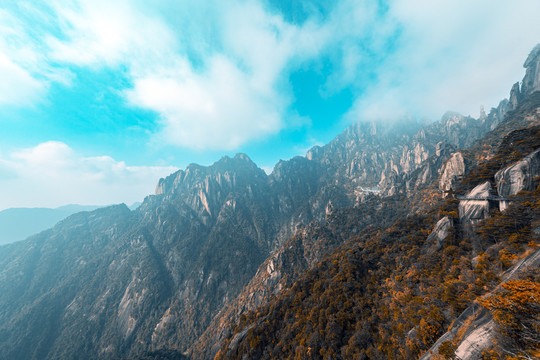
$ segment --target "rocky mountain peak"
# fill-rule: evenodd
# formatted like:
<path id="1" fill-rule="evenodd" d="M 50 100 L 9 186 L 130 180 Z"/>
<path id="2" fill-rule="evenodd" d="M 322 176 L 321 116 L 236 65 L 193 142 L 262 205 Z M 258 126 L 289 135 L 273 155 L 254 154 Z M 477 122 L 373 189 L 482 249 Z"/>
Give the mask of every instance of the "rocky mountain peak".
<path id="1" fill-rule="evenodd" d="M 307 152 L 306 157 L 309 160 L 313 160 L 319 156 L 322 152 L 322 147 L 318 145 L 315 145 Z"/>
<path id="2" fill-rule="evenodd" d="M 537 44 L 527 58 L 523 66 L 527 70 L 522 82 L 520 89 L 519 83 L 515 83 L 512 88 L 510 94 L 510 98 L 508 106 L 509 111 L 515 110 L 520 100 L 536 91 L 540 91 L 540 44 Z"/>
<path id="3" fill-rule="evenodd" d="M 450 128 L 454 126 L 466 126 L 466 117 L 461 114 L 457 112 L 452 111 L 448 111 L 442 116 L 441 121 L 445 126 L 446 128 Z"/>
<path id="4" fill-rule="evenodd" d="M 466 164 L 462 152 L 458 151 L 451 155 L 444 165 L 442 169 L 442 174 L 439 181 L 439 189 L 446 192 L 452 189 L 455 183 L 459 178 L 465 174 L 466 168 Z"/>
<path id="5" fill-rule="evenodd" d="M 252 177 L 259 179 L 266 177 L 266 173 L 261 169 L 245 154 L 239 153 L 232 158 L 228 156 L 224 156 L 220 160 L 209 166 L 203 166 L 196 164 L 189 164 L 185 170 L 180 170 L 166 177 L 159 180 L 156 186 L 155 195 L 161 195 L 177 191 L 181 187 L 187 188 L 208 182 L 209 177 L 215 179 L 219 182 L 221 178 L 230 179 L 232 177 L 251 178 Z M 245 180 L 249 183 L 249 179 Z"/>
<path id="6" fill-rule="evenodd" d="M 237 153 L 234 158 L 235 159 L 246 161 L 252 163 L 253 163 L 252 161 L 247 154 L 243 153 Z"/>
<path id="7" fill-rule="evenodd" d="M 526 69 L 526 73 L 524 79 L 523 77 L 521 92 L 523 96 L 529 95 L 535 91 L 540 90 L 540 44 L 537 44 L 531 52 L 523 65 Z"/>
<path id="8" fill-rule="evenodd" d="M 516 82 L 512 87 L 510 93 L 509 101 L 508 106 L 508 110 L 512 111 L 512 110 L 516 109 L 518 104 L 521 99 L 521 94 L 520 89 L 519 82 Z"/>
<path id="9" fill-rule="evenodd" d="M 263 171 L 244 153 L 237 153 L 234 157 L 224 156 L 218 161 L 209 167 L 218 172 L 225 171 L 229 171 L 233 170 L 235 171 L 239 171 L 243 169 L 255 171 Z"/>

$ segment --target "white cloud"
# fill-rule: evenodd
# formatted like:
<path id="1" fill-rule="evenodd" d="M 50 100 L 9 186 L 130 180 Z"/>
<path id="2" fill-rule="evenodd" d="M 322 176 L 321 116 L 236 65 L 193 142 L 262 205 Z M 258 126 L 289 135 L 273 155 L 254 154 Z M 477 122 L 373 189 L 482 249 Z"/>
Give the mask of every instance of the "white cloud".
<path id="1" fill-rule="evenodd" d="M 0 105 L 6 104 L 13 105 L 30 105 L 43 94 L 47 86 L 42 82 L 36 79 L 27 71 L 20 66 L 16 64 L 4 54 L 0 52 L 0 82 Z"/>
<path id="2" fill-rule="evenodd" d="M 188 53 L 179 49 L 198 48 L 189 44 L 177 44 L 177 38 L 163 19 L 153 18 L 125 1 L 112 3 L 107 1 L 79 1 L 68 7 L 63 3 L 55 7 L 62 24 L 64 38 L 48 36 L 47 43 L 51 51 L 50 56 L 56 61 L 83 66 L 97 67 L 122 65 L 126 67 L 134 88 L 125 90 L 126 98 L 132 106 L 152 110 L 159 114 L 162 127 L 156 134 L 157 139 L 176 146 L 198 149 L 234 149 L 247 142 L 279 131 L 284 125 L 282 118 L 290 99 L 277 88 L 285 66 L 305 42 L 304 50 L 309 51 L 318 45 L 298 29 L 285 23 L 281 17 L 267 15 L 259 4 L 214 4 L 222 11 L 213 13 L 213 18 L 197 19 L 181 13 L 182 5 L 178 6 L 180 21 L 201 26 L 198 22 L 210 23 L 218 28 L 217 48 L 222 47 L 220 51 L 213 49 L 211 53 L 194 54 L 202 58 L 200 66 L 193 66 Z M 298 44 L 298 38 L 304 39 Z"/>
<path id="3" fill-rule="evenodd" d="M 0 9 L 0 105 L 15 105 L 20 106 L 31 105 L 44 94 L 48 84 L 42 79 L 37 79 L 32 72 L 39 66 L 39 54 L 28 44 L 30 41 L 26 35 L 23 27 L 16 18 L 6 11 Z"/>
<path id="4" fill-rule="evenodd" d="M 250 78 L 225 57 L 217 55 L 208 61 L 207 70 L 201 74 L 196 73 L 188 66 L 183 72 L 172 68 L 168 74 L 152 75 L 136 79 L 134 89 L 127 92 L 127 97 L 133 105 L 154 110 L 161 114 L 163 125 L 160 135 L 167 143 L 197 149 L 233 149 L 250 140 L 278 131 L 282 126 L 279 110 L 284 105 L 278 94 L 267 94 L 259 92 L 254 88 Z"/>
<path id="5" fill-rule="evenodd" d="M 477 117 L 480 105 L 497 106 L 498 102 L 508 95 L 510 87 L 524 76 L 523 63 L 528 53 L 539 40 L 540 26 L 536 14 L 540 13 L 540 1 L 496 2 L 485 0 L 472 2 L 463 0 L 450 1 L 414 0 L 395 0 L 390 3 L 389 13 L 384 19 L 388 26 L 393 26 L 400 31 L 393 51 L 376 66 L 376 81 L 368 84 L 364 93 L 360 95 L 348 116 L 348 120 L 389 118 L 396 119 L 407 113 L 419 116 L 428 116 L 435 120 L 448 110 L 454 110 Z"/>
<path id="6" fill-rule="evenodd" d="M 1 86 L 0 103 L 30 103 L 44 94 L 50 82 L 71 83 L 73 66 L 119 70 L 133 87 L 123 90 L 129 105 L 158 112 L 161 121 L 154 140 L 176 146 L 198 149 L 234 149 L 246 143 L 278 132 L 289 125 L 291 104 L 294 112 L 294 100 L 288 81 L 290 72 L 315 63 L 323 57 L 321 68 L 327 78 L 326 86 L 321 91 L 323 97 L 351 87 L 357 98 L 346 119 L 401 117 L 404 112 L 435 117 L 450 109 L 476 115 L 480 104 L 493 107 L 524 73 L 520 66 L 528 52 L 535 44 L 540 27 L 535 15 L 540 11 L 540 1 L 496 2 L 485 0 L 476 1 L 390 0 L 387 7 L 375 1 L 344 0 L 337 3 L 329 15 L 321 17 L 314 16 L 301 24 L 288 23 L 277 11 L 271 13 L 260 1 L 207 1 L 203 4 L 157 1 L 150 5 L 131 0 L 108 1 L 104 0 L 51 1 L 49 11 L 39 10 L 40 21 L 53 23 L 56 30 L 33 36 L 27 34 L 28 29 L 6 11 L 0 10 L 0 76 L 6 79 Z"/>
<path id="7" fill-rule="evenodd" d="M 51 35 L 47 36 L 45 40 L 49 48 L 49 57 L 56 61 L 83 66 L 90 66 L 97 67 L 127 64 L 134 68 L 146 66 L 153 61 L 163 61 L 163 57 L 173 52 L 175 48 L 175 37 L 171 30 L 161 21 L 137 10 L 129 1 L 82 0 L 69 3 L 63 2 L 55 2 L 54 9 L 62 30 L 62 39 Z"/>
<path id="8" fill-rule="evenodd" d="M 149 166 L 129 166 L 108 156 L 88 157 L 80 155 L 67 145 L 61 142 L 50 141 L 38 145 L 32 148 L 22 149 L 0 157 L 0 203 L 4 208 L 11 207 L 39 206 L 54 207 L 71 203 L 104 205 L 123 202 L 129 204 L 141 200 L 147 195 L 152 193 L 159 178 L 168 175 L 177 169 L 173 167 Z"/>
<path id="9" fill-rule="evenodd" d="M 281 15 L 268 14 L 260 4 L 252 2 L 234 4 L 223 9 L 223 42 L 228 52 L 237 59 L 240 64 L 246 68 L 246 72 L 251 75 L 253 84 L 259 92 L 263 93 L 267 92 L 275 86 L 276 80 L 285 75 L 284 72 L 289 62 L 309 59 L 318 54 L 332 35 L 327 29 L 312 22 L 308 22 L 301 26 L 292 25 L 286 22 Z"/>
<path id="10" fill-rule="evenodd" d="M 292 99 L 283 85 L 284 70 L 291 61 L 298 58 L 302 59 L 315 55 L 323 45 L 326 32 L 310 22 L 300 28 L 286 23 L 281 16 L 267 14 L 259 3 L 250 3 L 219 5 L 222 18 L 205 20 L 215 20 L 221 35 L 220 42 L 225 50 L 207 55 L 201 69 L 195 69 L 185 57 L 176 54 L 174 66 L 154 66 L 147 69 L 146 74 L 134 76 L 134 89 L 125 92 L 132 105 L 156 111 L 160 114 L 163 127 L 158 137 L 170 144 L 197 149 L 235 149 L 245 143 L 277 132 L 287 125 L 282 120 Z"/>

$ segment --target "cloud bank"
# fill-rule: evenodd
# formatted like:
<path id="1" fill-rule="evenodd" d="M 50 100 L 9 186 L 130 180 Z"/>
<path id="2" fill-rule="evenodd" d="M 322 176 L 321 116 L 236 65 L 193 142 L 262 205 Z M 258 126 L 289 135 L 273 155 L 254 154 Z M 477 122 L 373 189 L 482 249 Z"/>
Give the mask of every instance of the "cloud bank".
<path id="1" fill-rule="evenodd" d="M 327 8 L 323 17 L 314 4 L 306 7 L 306 20 L 301 22 L 287 21 L 285 14 L 259 1 L 232 1 L 227 3 L 211 0 L 197 5 L 179 2 L 157 1 L 150 6 L 134 0 L 107 1 L 101 0 L 54 1 L 50 7 L 33 8 L 27 4 L 35 20 L 54 24 L 38 35 L 25 32 L 24 22 L 6 10 L 0 12 L 2 38 L 10 40 L 0 42 L 0 75 L 5 79 L 1 93 L 0 104 L 26 104 L 44 94 L 49 83 L 56 81 L 70 82 L 74 75 L 69 73 L 77 68 L 117 70 L 127 76 L 127 87 L 120 90 L 130 106 L 156 112 L 159 123 L 153 140 L 184 148 L 224 150 L 237 149 L 246 143 L 267 137 L 291 126 L 295 111 L 295 101 L 289 77 L 294 72 L 310 66 L 323 67 L 328 81 L 319 89 L 323 98 L 348 88 L 354 95 L 355 99 L 346 117 L 347 121 L 398 118 L 405 113 L 436 118 L 449 109 L 474 114 L 482 103 L 493 107 L 505 95 L 509 86 L 523 75 L 520 66 L 528 51 L 535 45 L 540 28 L 536 15 L 540 10 L 539 1 L 497 2 L 482 0 L 472 2 L 463 0 L 449 1 L 410 0 L 364 1 L 342 0 Z"/>
<path id="2" fill-rule="evenodd" d="M 473 2 L 462 0 L 453 1 L 405 0 L 390 1 L 386 19 L 400 28 L 400 34 L 396 41 L 394 50 L 383 59 L 376 75 L 376 81 L 368 85 L 362 95 L 357 98 L 348 115 L 351 119 L 366 118 L 380 119 L 389 118 L 398 118 L 405 113 L 437 119 L 447 110 L 453 110 L 478 117 L 480 105 L 497 106 L 498 102 L 508 95 L 512 84 L 524 76 L 522 65 L 528 54 L 539 40 L 540 22 L 535 20 L 535 14 L 540 11 L 540 3 L 532 1 L 507 2 L 482 0 Z"/>
<path id="3" fill-rule="evenodd" d="M 0 155 L 0 188 L 8 190 L 0 192 L 0 210 L 13 204 L 19 207 L 54 207 L 72 203 L 83 204 L 105 205 L 124 202 L 129 205 L 152 193 L 159 178 L 174 172 L 177 168 L 171 167 L 165 167 L 129 166 L 108 156 L 84 157 L 62 142 L 49 141 L 30 148 L 20 149 L 5 155 Z"/>

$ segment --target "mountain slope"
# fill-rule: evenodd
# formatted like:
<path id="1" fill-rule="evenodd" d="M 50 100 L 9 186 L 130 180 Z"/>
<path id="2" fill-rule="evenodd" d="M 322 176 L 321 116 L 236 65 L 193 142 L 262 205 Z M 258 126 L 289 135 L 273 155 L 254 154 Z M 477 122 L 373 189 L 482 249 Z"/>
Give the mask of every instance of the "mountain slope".
<path id="1" fill-rule="evenodd" d="M 449 113 L 439 122 L 419 131 L 413 126 L 404 126 L 410 132 L 397 135 L 385 129 L 377 135 L 377 126 L 357 125 L 350 128 L 327 146 L 313 149 L 307 156 L 324 164 L 335 164 L 329 174 L 347 174 L 339 177 L 341 184 L 350 191 L 360 189 L 360 195 L 355 204 L 370 193 L 363 193 L 358 183 L 361 179 L 365 185 L 379 184 L 383 194 L 396 193 L 407 194 L 408 202 L 402 199 L 402 207 L 409 207 L 409 214 L 429 211 L 441 201 L 441 192 L 465 191 L 467 187 L 493 177 L 497 167 L 501 167 L 533 150 L 538 142 L 534 129 L 511 132 L 517 129 L 539 125 L 540 91 L 521 98 L 508 115 L 505 122 L 501 122 L 506 112 L 507 102 L 503 100 L 497 109 L 492 109 L 489 116 L 483 116 L 478 120 L 468 119 Z M 305 271 L 310 269 L 320 258 L 307 264 L 303 255 L 315 244 L 320 248 L 321 241 L 305 235 L 310 233 L 309 226 L 296 241 L 285 245 L 271 256 L 259 269 L 257 275 L 245 289 L 239 298 L 216 317 L 206 332 L 196 343 L 191 354 L 196 359 L 210 358 L 215 354 L 217 347 L 230 332 L 242 314 L 248 311 L 254 311 L 269 300 L 283 288 L 287 288 Z M 388 156 L 382 163 L 387 165 L 378 179 L 376 172 L 372 172 L 370 179 L 366 170 L 373 169 L 373 161 L 366 160 L 366 154 L 360 153 L 358 143 L 365 147 L 374 146 L 375 161 L 380 156 Z M 392 158 L 397 152 L 390 156 L 385 153 L 384 141 L 399 145 L 400 137 L 409 139 L 410 143 L 399 148 L 403 152 L 399 162 Z M 337 243 L 325 239 L 327 246 L 323 247 L 327 253 L 345 240 L 342 235 Z M 512 156 L 495 152 L 498 148 L 513 149 Z M 476 132 L 483 135 L 489 130 L 488 134 L 475 143 L 478 136 L 470 136 Z M 463 183 L 458 181 L 467 172 L 472 172 Z M 472 150 L 456 151 L 456 148 L 472 146 Z M 284 256 L 292 250 L 299 256 Z M 341 234 L 355 235 L 342 228 Z M 461 165 L 454 165 L 457 158 L 461 159 Z M 538 76 L 538 73 L 528 72 L 528 76 Z M 354 168 L 363 169 L 362 173 L 355 172 Z M 447 212 L 457 214 L 457 208 Z M 384 174 L 390 168 L 390 177 Z M 417 140 L 426 138 L 430 140 L 422 142 Z M 368 202 L 366 206 L 377 206 Z M 432 151 L 424 150 L 430 146 Z M 341 211 L 338 216 L 345 216 Z"/>
<path id="2" fill-rule="evenodd" d="M 388 171 L 396 174 L 395 179 L 420 167 L 424 158 L 437 151 L 437 143 L 459 139 L 475 124 L 485 131 L 498 121 L 497 117 L 476 120 L 452 115 L 425 129 L 417 124 L 406 134 L 398 126 L 353 125 L 327 146 L 313 149 L 306 157 L 297 157 L 277 164 L 269 177 L 244 154 L 224 158 L 207 168 L 193 164 L 186 169 L 173 174 L 158 183 L 155 196 L 150 196 L 134 211 L 113 211 L 104 225 L 78 234 L 76 229 L 86 229 L 91 218 L 100 216 L 100 212 L 71 217 L 54 228 L 22 243 L 3 248 L 0 266 L 0 289 L 5 293 L 0 306 L 10 310 L 0 313 L 2 324 L 0 330 L 8 334 L 14 324 L 29 331 L 15 333 L 18 340 L 11 336 L 0 338 L 2 354 L 30 359 L 64 357 L 77 353 L 80 358 L 128 356 L 159 349 L 171 349 L 183 353 L 203 333 L 217 313 L 236 298 L 256 273 L 259 266 L 277 247 L 313 220 L 321 221 L 338 209 L 360 203 L 370 197 L 369 186 L 376 186 Z M 57 327 L 58 331 L 38 332 L 41 321 L 28 309 L 46 309 L 51 327 Z M 88 263 L 95 267 L 94 278 L 79 282 L 72 280 L 72 274 L 86 274 Z M 49 344 L 37 352 L 27 345 L 31 338 Z M 56 249 L 44 262 L 45 249 Z M 35 288 L 27 286 L 40 281 L 44 284 Z M 71 333 L 86 340 L 82 343 L 74 339 Z M 41 279 L 35 274 L 49 274 Z M 14 301 L 20 296 L 26 301 Z M 378 151 L 378 158 L 370 156 Z M 20 285 L 12 289 L 12 282 Z"/>
<path id="3" fill-rule="evenodd" d="M 316 264 L 296 281 L 283 288 L 275 298 L 241 317 L 236 328 L 222 345 L 217 358 L 229 359 L 318 358 L 401 359 L 416 358 L 426 351 L 470 302 L 498 284 L 501 271 L 511 266 L 517 259 L 539 243 L 538 232 L 540 193 L 535 184 L 525 190 L 537 189 L 513 197 L 511 206 L 503 213 L 493 212 L 491 217 L 472 229 L 460 221 L 456 199 L 448 198 L 427 212 L 399 220 L 385 231 L 366 229 L 360 234 L 351 232 L 346 224 L 340 232 L 349 236 L 336 251 Z M 502 142 L 491 159 L 478 164 L 475 172 L 466 175 L 459 185 L 463 187 L 478 181 L 477 174 L 491 174 L 492 181 L 495 172 L 516 161 L 516 154 L 540 148 L 539 128 L 530 128 L 526 137 L 521 130 L 510 133 Z M 450 226 L 442 236 L 427 236 L 433 231 L 440 231 L 435 221 L 450 217 Z M 538 122 L 540 101 L 529 115 L 531 124 Z M 520 119 L 509 116 L 505 122 L 520 122 Z M 534 168 L 534 173 L 540 175 L 540 168 Z"/>
<path id="4" fill-rule="evenodd" d="M 284 289 L 289 287 L 307 271 L 341 245 L 351 233 L 357 234 L 367 230 L 380 229 L 391 224 L 396 217 L 404 216 L 407 212 L 404 207 L 397 207 L 393 204 L 398 201 L 405 201 L 403 197 L 395 196 L 389 199 L 387 203 L 382 203 L 373 196 L 364 203 L 353 209 L 337 210 L 328 216 L 327 220 L 323 222 L 313 222 L 284 244 L 263 263 L 251 281 L 243 290 L 235 301 L 221 311 L 212 321 L 203 335 L 196 342 L 190 352 L 190 356 L 194 359 L 204 359 L 213 358 L 218 350 L 221 343 L 230 333 L 232 328 L 243 314 L 255 310 L 270 300 Z"/>
<path id="5" fill-rule="evenodd" d="M 82 211 L 90 211 L 99 207 L 97 206 L 69 205 L 53 209 L 45 208 L 12 208 L 0 211 L 0 245 L 22 240 L 32 235 L 49 228 L 61 220 L 75 213 Z"/>
<path id="6" fill-rule="evenodd" d="M 182 176 L 181 181 L 169 192 L 149 198 L 135 211 L 131 212 L 124 206 L 75 215 L 60 223 L 53 229 L 19 243 L 6 246 L 0 257 L 1 318 L 0 357 L 28 359 L 61 358 L 106 358 L 141 353 L 156 347 L 178 349 L 187 346 L 228 298 L 233 297 L 255 272 L 257 267 L 265 258 L 271 232 L 267 210 L 265 174 L 243 155 L 233 159 L 225 158 L 210 168 L 191 166 Z M 46 345 L 38 351 L 27 345 L 36 339 Z M 44 321 L 57 330 L 42 329 Z M 37 316 L 40 311 L 48 315 L 47 320 Z M 13 331 L 10 326 L 16 326 L 21 331 Z"/>

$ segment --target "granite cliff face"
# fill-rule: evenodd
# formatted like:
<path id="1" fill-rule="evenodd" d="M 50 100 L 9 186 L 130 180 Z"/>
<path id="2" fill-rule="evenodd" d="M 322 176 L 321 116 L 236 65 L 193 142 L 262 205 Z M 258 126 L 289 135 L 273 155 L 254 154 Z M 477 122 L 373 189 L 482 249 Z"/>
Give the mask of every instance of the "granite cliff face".
<path id="1" fill-rule="evenodd" d="M 519 81 L 512 86 L 510 93 L 510 95 L 507 109 L 509 110 L 507 111 L 512 111 L 516 109 L 522 97 L 521 95 Z"/>
<path id="2" fill-rule="evenodd" d="M 446 192 L 450 191 L 453 187 L 454 183 L 458 180 L 464 175 L 467 168 L 466 163 L 461 152 L 458 151 L 452 154 L 448 160 L 444 165 L 440 179 L 439 183 L 439 187 L 442 191 Z"/>
<path id="3" fill-rule="evenodd" d="M 490 202 L 488 198 L 494 195 L 494 191 L 489 181 L 486 181 L 471 190 L 464 195 L 464 200 L 461 200 L 459 204 L 459 218 L 462 223 L 469 223 L 467 222 L 475 223 L 489 216 Z"/>
<path id="4" fill-rule="evenodd" d="M 512 111 L 515 110 L 519 102 L 525 97 L 535 92 L 540 90 L 540 44 L 537 44 L 527 58 L 523 66 L 526 68 L 526 73 L 522 81 L 521 88 L 518 82 L 514 84 L 511 90 L 508 107 L 508 111 Z"/>
<path id="5" fill-rule="evenodd" d="M 536 183 L 535 178 L 540 175 L 540 151 L 537 150 L 514 164 L 499 171 L 495 174 L 495 178 L 498 194 L 502 197 L 508 197 L 514 195 L 523 190 L 530 191 L 536 188 Z"/>
<path id="6" fill-rule="evenodd" d="M 476 119 L 449 112 L 438 121 L 427 126 L 422 126 L 413 120 L 405 120 L 400 125 L 359 123 L 351 126 L 326 146 L 312 148 L 305 157 L 309 160 L 316 163 L 320 179 L 324 185 L 339 184 L 349 194 L 356 194 L 348 200 L 353 204 L 361 202 L 364 196 L 371 191 L 384 196 L 399 194 L 409 194 L 413 191 L 439 177 L 443 165 L 455 149 L 467 148 L 502 121 L 506 110 L 506 101 L 502 101 L 497 108 L 492 109 L 489 115 Z"/>
<path id="7" fill-rule="evenodd" d="M 449 234 L 454 225 L 453 223 L 453 219 L 448 216 L 445 216 L 437 222 L 432 232 L 428 237 L 426 241 L 428 243 L 435 243 L 435 246 L 437 249 L 441 247 L 444 240 Z"/>
<path id="8" fill-rule="evenodd" d="M 243 314 L 254 310 L 267 303 L 283 289 L 289 287 L 307 271 L 342 244 L 345 240 L 342 230 L 344 223 L 354 223 L 353 234 L 360 233 L 367 227 L 375 225 L 382 228 L 389 225 L 397 217 L 405 213 L 405 209 L 382 206 L 377 197 L 373 196 L 358 207 L 335 211 L 323 222 L 314 222 L 300 231 L 292 238 L 275 251 L 259 268 L 256 274 L 234 302 L 224 308 L 214 319 L 203 335 L 198 339 L 190 350 L 190 358 L 195 359 L 212 359 L 219 349 L 221 343 L 233 330 L 234 326 Z"/>
<path id="9" fill-rule="evenodd" d="M 523 79 L 522 84 L 521 92 L 522 96 L 527 96 L 531 94 L 536 91 L 540 91 L 540 44 L 537 44 L 531 52 L 523 65 L 526 69 L 526 73 Z"/>

